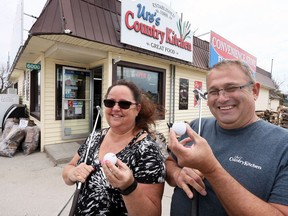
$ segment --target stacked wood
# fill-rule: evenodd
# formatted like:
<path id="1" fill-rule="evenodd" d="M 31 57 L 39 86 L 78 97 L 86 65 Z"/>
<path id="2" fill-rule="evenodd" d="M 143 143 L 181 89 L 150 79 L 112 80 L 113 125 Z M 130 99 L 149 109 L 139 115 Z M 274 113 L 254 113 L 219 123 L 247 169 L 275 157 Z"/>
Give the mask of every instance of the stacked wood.
<path id="1" fill-rule="evenodd" d="M 270 110 L 258 110 L 257 112 L 256 110 L 256 115 L 260 118 L 273 124 L 278 125 L 279 123 L 279 112 Z"/>
<path id="2" fill-rule="evenodd" d="M 279 123 L 279 113 L 275 111 L 271 111 L 269 112 L 270 114 L 269 122 L 271 122 L 273 124 L 278 125 Z"/>
<path id="3" fill-rule="evenodd" d="M 282 106 L 278 108 L 279 118 L 279 126 L 283 127 L 284 128 L 288 128 L 288 107 L 286 107 Z"/>
<path id="4" fill-rule="evenodd" d="M 269 119 L 266 118 L 265 111 L 262 111 L 258 110 L 257 112 L 256 110 L 256 115 L 260 118 L 267 121 Z"/>

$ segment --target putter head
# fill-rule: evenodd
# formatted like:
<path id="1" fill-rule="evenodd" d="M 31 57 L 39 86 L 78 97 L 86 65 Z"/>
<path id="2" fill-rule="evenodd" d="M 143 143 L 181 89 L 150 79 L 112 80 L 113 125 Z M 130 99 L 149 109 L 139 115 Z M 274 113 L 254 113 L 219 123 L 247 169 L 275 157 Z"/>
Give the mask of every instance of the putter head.
<path id="1" fill-rule="evenodd" d="M 167 123 L 168 130 L 169 129 L 172 127 L 173 123 Z"/>
<path id="2" fill-rule="evenodd" d="M 102 110 L 100 106 L 96 106 L 96 108 L 100 116 L 103 117 L 103 115 Z"/>
<path id="3" fill-rule="evenodd" d="M 197 101 L 202 98 L 206 100 L 207 99 L 205 95 L 202 91 L 198 89 L 194 89 L 193 91 L 196 97 L 196 99 Z"/>

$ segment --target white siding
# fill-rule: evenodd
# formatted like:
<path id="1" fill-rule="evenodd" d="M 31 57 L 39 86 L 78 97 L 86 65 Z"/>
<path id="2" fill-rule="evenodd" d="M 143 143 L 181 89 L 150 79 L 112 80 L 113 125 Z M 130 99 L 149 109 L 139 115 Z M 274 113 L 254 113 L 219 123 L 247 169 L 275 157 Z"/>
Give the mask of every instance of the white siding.
<path id="1" fill-rule="evenodd" d="M 269 109 L 269 89 L 268 89 L 261 87 L 260 90 L 259 96 L 257 100 L 256 101 L 256 110 L 264 110 Z"/>
<path id="2" fill-rule="evenodd" d="M 270 109 L 273 111 L 277 111 L 277 110 L 279 106 L 279 100 L 275 99 L 271 100 L 270 98 Z"/>
<path id="3" fill-rule="evenodd" d="M 194 70 L 178 67 L 176 67 L 176 73 L 175 78 L 176 76 L 175 87 L 175 122 L 178 121 L 185 121 L 189 122 L 199 117 L 199 106 L 194 106 L 194 92 L 193 94 L 194 86 L 194 81 L 198 81 L 202 82 L 202 91 L 205 92 L 206 90 L 206 74 L 207 73 Z M 188 105 L 188 109 L 186 110 L 179 110 L 179 86 L 180 78 L 188 79 L 189 81 L 189 88 Z M 202 117 L 208 116 L 212 115 L 207 105 L 207 101 L 206 100 L 202 100 Z"/>

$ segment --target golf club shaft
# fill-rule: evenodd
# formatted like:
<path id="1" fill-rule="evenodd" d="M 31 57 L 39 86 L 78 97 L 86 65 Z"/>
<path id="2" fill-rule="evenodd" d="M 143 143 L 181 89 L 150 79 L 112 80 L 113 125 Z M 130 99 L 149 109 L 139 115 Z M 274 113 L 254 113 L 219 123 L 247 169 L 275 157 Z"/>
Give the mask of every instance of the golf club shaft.
<path id="1" fill-rule="evenodd" d="M 93 135 L 94 135 L 96 128 L 100 113 L 101 113 L 101 108 L 98 106 L 96 107 L 98 111 L 97 115 L 93 128 L 92 132 L 90 137 L 88 146 L 85 158 L 84 163 L 87 163 L 88 156 L 90 149 Z"/>
<path id="2" fill-rule="evenodd" d="M 81 187 L 80 190 L 77 186 L 76 192 L 75 190 L 73 200 L 69 214 L 69 216 L 74 216 L 75 211 L 77 206 L 79 195 L 81 191 Z"/>
<path id="3" fill-rule="evenodd" d="M 82 182 L 78 182 L 78 184 L 76 190 L 74 194 L 74 196 L 71 208 L 69 214 L 69 216 L 74 216 L 74 215 L 77 205 L 80 192 L 81 192 Z M 84 163 L 87 163 L 88 156 L 91 146 L 92 139 L 95 132 L 98 120 L 101 113 L 101 108 L 98 106 L 96 107 L 98 111 L 95 123 L 94 124 L 92 132 L 90 135 L 90 137 L 87 150 L 86 153 L 84 161 Z"/>
<path id="4" fill-rule="evenodd" d="M 197 216 L 198 214 L 198 207 L 199 193 L 194 189 L 196 188 L 192 188 L 193 197 L 192 202 L 192 208 L 191 215 L 193 216 Z M 201 132 L 202 116 L 202 99 L 200 96 L 198 100 L 199 112 L 199 119 L 198 117 L 199 121 L 198 130 L 198 134 L 199 136 Z"/>
<path id="5" fill-rule="evenodd" d="M 201 133 L 201 129 L 202 119 L 202 100 L 200 97 L 199 102 L 200 100 L 199 105 L 199 120 L 198 131 L 198 135 L 202 134 Z"/>

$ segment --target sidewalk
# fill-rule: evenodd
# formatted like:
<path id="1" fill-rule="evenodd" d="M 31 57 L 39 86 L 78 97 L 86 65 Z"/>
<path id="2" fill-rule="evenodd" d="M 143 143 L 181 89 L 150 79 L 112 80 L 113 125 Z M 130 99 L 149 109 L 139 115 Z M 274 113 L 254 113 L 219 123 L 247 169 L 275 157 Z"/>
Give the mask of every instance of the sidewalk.
<path id="1" fill-rule="evenodd" d="M 65 164 L 55 164 L 47 155 L 46 153 L 41 152 L 37 152 L 30 155 L 26 156 L 21 152 L 17 152 L 13 158 L 8 158 L 0 156 L 0 191 L 1 195 L 0 208 L 1 215 L 6 216 L 68 216 L 72 200 L 68 204 L 67 203 L 70 198 L 75 190 L 75 186 L 68 186 L 63 182 L 61 174 Z M 172 188 L 166 184 L 164 194 L 162 201 L 162 216 L 170 216 L 170 203 L 172 191 Z"/>

